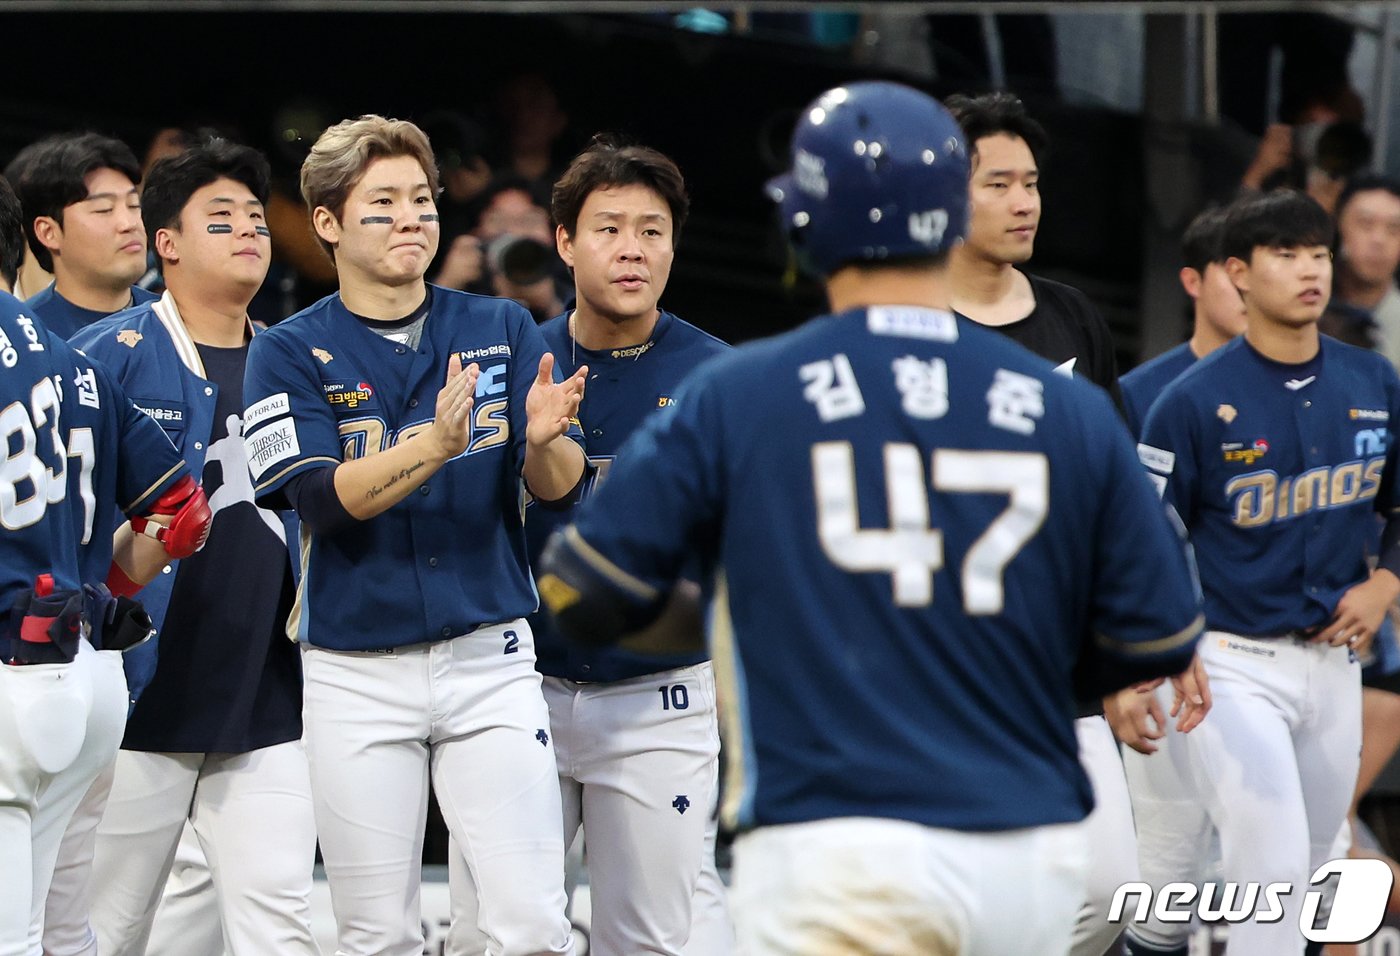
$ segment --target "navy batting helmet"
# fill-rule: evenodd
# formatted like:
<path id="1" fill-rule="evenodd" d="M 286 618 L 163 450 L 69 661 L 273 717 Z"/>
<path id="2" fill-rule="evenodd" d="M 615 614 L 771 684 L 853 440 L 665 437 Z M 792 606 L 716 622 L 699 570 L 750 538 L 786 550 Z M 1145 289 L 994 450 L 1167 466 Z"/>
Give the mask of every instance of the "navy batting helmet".
<path id="1" fill-rule="evenodd" d="M 812 268 L 824 276 L 849 263 L 936 255 L 952 247 L 964 234 L 968 219 L 969 159 L 963 135 L 956 121 L 935 99 L 910 87 L 888 82 L 858 82 L 828 90 L 807 107 L 792 136 L 792 170 L 768 183 L 768 195 L 779 204 L 784 231 Z"/>

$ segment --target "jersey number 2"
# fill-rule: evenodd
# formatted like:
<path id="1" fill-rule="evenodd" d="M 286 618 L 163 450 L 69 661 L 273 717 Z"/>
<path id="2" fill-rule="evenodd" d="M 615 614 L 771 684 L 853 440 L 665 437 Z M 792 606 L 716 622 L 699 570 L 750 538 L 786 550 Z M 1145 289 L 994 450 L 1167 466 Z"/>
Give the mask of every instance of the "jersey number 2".
<path id="1" fill-rule="evenodd" d="M 933 600 L 933 574 L 944 567 L 943 532 L 931 526 L 922 455 L 915 445 L 893 442 L 884 446 L 884 467 L 890 528 L 866 529 L 860 527 L 853 447 L 846 441 L 815 443 L 812 453 L 819 537 L 826 555 L 836 566 L 851 572 L 886 572 L 892 575 L 895 605 L 906 607 L 928 606 Z M 975 451 L 939 449 L 932 453 L 932 487 L 939 492 L 1008 495 L 1009 503 L 967 550 L 960 574 L 965 612 L 971 615 L 992 615 L 1004 610 L 1004 569 L 1041 527 L 1048 509 L 1048 462 L 1042 453 Z"/>

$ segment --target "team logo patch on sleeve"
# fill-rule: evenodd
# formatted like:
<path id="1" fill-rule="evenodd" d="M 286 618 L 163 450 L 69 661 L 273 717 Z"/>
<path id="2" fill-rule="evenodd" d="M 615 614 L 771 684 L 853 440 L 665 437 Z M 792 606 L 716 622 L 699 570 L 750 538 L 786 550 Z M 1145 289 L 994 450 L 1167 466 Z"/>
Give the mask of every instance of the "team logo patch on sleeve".
<path id="1" fill-rule="evenodd" d="M 250 432 L 265 421 L 290 413 L 289 396 L 287 392 L 275 393 L 245 410 L 244 421 L 245 432 Z"/>
<path id="2" fill-rule="evenodd" d="M 257 432 L 247 435 L 244 440 L 251 471 L 255 480 L 259 480 L 274 462 L 301 454 L 295 422 L 291 419 L 284 419 L 273 423 Z"/>
<path id="3" fill-rule="evenodd" d="M 116 337 L 118 343 L 134 349 L 143 338 L 142 334 L 132 329 L 124 329 L 119 331 Z"/>
<path id="4" fill-rule="evenodd" d="M 1147 468 L 1164 475 L 1170 475 L 1174 469 L 1175 461 L 1175 453 L 1140 443 L 1137 447 L 1138 456 L 1141 463 Z"/>

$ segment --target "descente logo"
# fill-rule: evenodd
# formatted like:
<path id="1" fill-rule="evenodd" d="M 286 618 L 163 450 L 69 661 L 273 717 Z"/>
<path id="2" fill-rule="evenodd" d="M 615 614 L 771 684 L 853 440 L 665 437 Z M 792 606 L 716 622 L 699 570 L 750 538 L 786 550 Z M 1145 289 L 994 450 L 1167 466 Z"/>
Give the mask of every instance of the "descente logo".
<path id="1" fill-rule="evenodd" d="M 1136 882 L 1124 884 L 1115 892 L 1106 920 L 1117 925 L 1130 918 L 1135 923 L 1144 923 L 1151 915 L 1165 923 L 1187 923 L 1195 917 L 1204 923 L 1280 922 L 1290 908 L 1286 900 L 1294 891 L 1292 883 L 1194 883 L 1176 882 L 1166 884 L 1155 895 L 1150 884 Z M 1386 862 L 1374 859 L 1339 859 L 1323 864 L 1312 875 L 1303 896 L 1298 919 L 1299 930 L 1307 941 L 1329 943 L 1359 943 L 1372 937 L 1382 924 L 1394 877 Z M 1324 926 L 1316 925 L 1324 894 L 1322 887 L 1334 874 L 1339 877 L 1330 911 Z M 1131 916 L 1126 915 L 1130 898 L 1135 900 Z"/>

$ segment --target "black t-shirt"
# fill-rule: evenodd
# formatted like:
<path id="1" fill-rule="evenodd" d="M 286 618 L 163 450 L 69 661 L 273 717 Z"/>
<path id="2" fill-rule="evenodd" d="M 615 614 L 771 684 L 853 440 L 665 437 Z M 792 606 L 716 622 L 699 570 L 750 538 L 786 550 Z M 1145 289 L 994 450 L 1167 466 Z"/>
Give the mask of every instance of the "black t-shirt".
<path id="1" fill-rule="evenodd" d="M 1106 323 L 1097 309 L 1082 292 L 1068 285 L 1027 274 L 1036 304 L 1029 316 L 1016 322 L 993 328 L 1058 366 L 1073 362 L 1068 370 L 1106 389 L 1117 406 L 1122 407 L 1113 341 Z"/>
<path id="2" fill-rule="evenodd" d="M 1027 274 L 1036 305 L 1027 317 L 1016 322 L 994 328 L 1031 351 L 1061 367 L 1072 362 L 1067 370 L 1104 388 L 1121 412 L 1123 406 L 1112 339 L 1106 323 L 1097 309 L 1082 292 L 1068 285 Z M 1077 716 L 1090 716 L 1103 712 L 1101 700 L 1087 700 L 1080 703 Z"/>
<path id="3" fill-rule="evenodd" d="M 282 522 L 276 513 L 255 507 L 242 436 L 243 378 L 248 349 L 197 346 L 209 380 L 218 386 L 214 427 L 207 450 L 202 480 L 214 517 L 209 540 L 202 550 L 180 562 L 161 634 L 156 673 L 131 714 L 122 746 L 126 749 L 157 752 L 242 753 L 301 737 L 301 675 L 298 649 L 285 635 L 285 626 L 295 593 Z"/>

